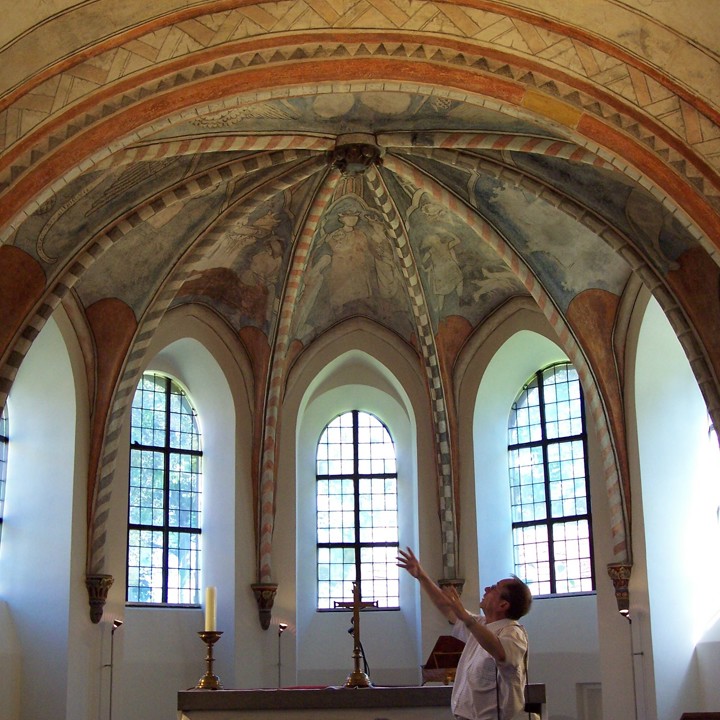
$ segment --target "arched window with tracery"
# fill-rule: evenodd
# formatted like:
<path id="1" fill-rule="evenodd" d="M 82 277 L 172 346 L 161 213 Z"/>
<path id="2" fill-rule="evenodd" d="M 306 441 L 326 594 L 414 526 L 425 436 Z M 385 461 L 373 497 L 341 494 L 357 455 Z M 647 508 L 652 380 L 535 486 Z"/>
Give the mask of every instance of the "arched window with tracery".
<path id="1" fill-rule="evenodd" d="M 201 514 L 201 438 L 195 411 L 185 391 L 170 377 L 146 372 L 139 383 L 132 403 L 131 428 L 127 572 L 127 601 L 131 603 L 199 605 Z"/>
<path id="2" fill-rule="evenodd" d="M 333 609 L 338 601 L 350 602 L 353 598 L 352 582 L 358 582 L 363 601 L 377 601 L 380 608 L 394 608 L 399 606 L 399 579 L 396 561 L 399 544 L 397 474 L 395 446 L 387 428 L 376 416 L 354 409 L 337 417 L 324 428 L 317 446 L 316 461 L 317 599 L 317 609 Z"/>
<path id="3" fill-rule="evenodd" d="M 510 412 L 508 449 L 515 573 L 527 582 L 535 595 L 563 594 L 593 591 L 595 587 L 589 486 L 586 424 L 582 390 L 576 370 L 565 361 L 537 371 L 521 390 Z"/>

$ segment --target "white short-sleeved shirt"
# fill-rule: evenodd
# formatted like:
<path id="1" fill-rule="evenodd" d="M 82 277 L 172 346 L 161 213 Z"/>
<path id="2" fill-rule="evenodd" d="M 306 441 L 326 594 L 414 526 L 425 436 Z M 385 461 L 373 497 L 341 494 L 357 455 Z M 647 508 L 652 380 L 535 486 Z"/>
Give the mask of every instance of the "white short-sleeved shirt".
<path id="1" fill-rule="evenodd" d="M 500 720 L 510 720 L 523 710 L 525 677 L 524 656 L 527 650 L 527 635 L 525 629 L 513 619 L 503 619 L 485 625 L 498 636 L 504 648 L 506 660 L 499 664 L 482 647 L 462 622 L 455 622 L 452 635 L 466 643 L 456 671 L 451 706 L 455 715 L 472 720 L 498 720 L 498 698 L 501 711 Z M 485 623 L 484 618 L 479 617 L 478 622 Z"/>

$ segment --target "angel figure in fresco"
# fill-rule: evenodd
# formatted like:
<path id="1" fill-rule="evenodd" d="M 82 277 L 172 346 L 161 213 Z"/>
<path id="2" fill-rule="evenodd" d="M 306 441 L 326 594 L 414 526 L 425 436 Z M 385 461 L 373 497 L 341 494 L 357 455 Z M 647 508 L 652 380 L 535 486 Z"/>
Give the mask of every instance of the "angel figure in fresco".
<path id="1" fill-rule="evenodd" d="M 360 216 L 359 211 L 348 211 L 339 213 L 338 218 L 341 225 L 325 238 L 332 254 L 332 259 L 327 278 L 331 306 L 336 310 L 351 301 L 367 299 L 372 295 L 369 270 L 372 256 L 369 250 L 369 243 L 365 232 L 357 227 Z"/>
<path id="2" fill-rule="evenodd" d="M 198 262 L 196 267 L 198 271 L 214 268 L 232 266 L 245 250 L 259 239 L 268 240 L 274 238 L 280 239 L 274 231 L 281 221 L 277 212 L 270 210 L 252 221 L 248 215 L 244 215 L 227 228 L 222 236 L 202 260 Z"/>
<path id="3" fill-rule="evenodd" d="M 282 244 L 277 238 L 272 237 L 267 244 L 263 244 L 260 250 L 252 255 L 249 265 L 246 269 L 242 271 L 240 278 L 243 284 L 250 286 L 263 285 L 269 288 L 274 288 L 278 278 L 278 274 L 282 261 Z"/>
<path id="4" fill-rule="evenodd" d="M 438 310 L 442 310 L 446 296 L 455 292 L 459 299 L 462 295 L 464 278 L 462 270 L 456 256 L 455 248 L 460 242 L 459 238 L 448 232 L 439 231 L 428 235 L 423 243 L 424 253 L 422 257 L 422 268 L 428 275 L 431 290 L 437 298 L 438 304 Z"/>
<path id="5" fill-rule="evenodd" d="M 514 290 L 517 285 L 518 279 L 510 269 L 505 267 L 499 267 L 492 269 L 488 267 L 483 267 L 483 278 L 478 280 L 472 280 L 471 283 L 474 288 L 471 293 L 473 301 L 477 303 L 483 296 L 495 293 L 502 290 Z"/>
<path id="6" fill-rule="evenodd" d="M 386 300 L 391 300 L 397 293 L 402 284 L 398 282 L 398 273 L 393 245 L 385 230 L 385 224 L 376 212 L 366 212 L 364 217 L 369 227 L 368 234 L 369 248 L 374 260 L 374 266 L 377 278 L 379 296 Z"/>

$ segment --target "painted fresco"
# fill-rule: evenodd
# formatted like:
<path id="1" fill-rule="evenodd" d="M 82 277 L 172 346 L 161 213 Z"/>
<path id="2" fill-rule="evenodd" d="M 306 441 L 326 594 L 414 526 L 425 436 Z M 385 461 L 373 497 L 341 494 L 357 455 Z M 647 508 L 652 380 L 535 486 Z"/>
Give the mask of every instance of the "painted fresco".
<path id="1" fill-rule="evenodd" d="M 193 157 L 177 158 L 172 157 L 153 162 L 142 162 L 85 174 L 50 196 L 23 224 L 13 239 L 14 244 L 23 249 L 41 262 L 50 266 L 54 265 L 76 249 L 79 242 L 87 241 L 104 228 L 110 219 L 120 216 L 130 207 L 139 204 L 162 188 L 179 181 L 190 172 L 193 162 Z"/>
<path id="2" fill-rule="evenodd" d="M 270 201 L 262 203 L 232 223 L 208 254 L 194 266 L 192 275 L 184 284 L 178 300 L 182 302 L 200 302 L 214 306 L 237 330 L 248 324 L 260 328 L 269 333 L 288 261 L 293 224 L 293 219 L 286 207 L 283 195 L 278 195 Z"/>
<path id="3" fill-rule="evenodd" d="M 224 109 L 171 124 L 144 141 L 133 160 L 133 148 L 120 155 L 121 163 L 81 176 L 51 197 L 20 228 L 13 241 L 44 264 L 50 275 L 72 255 L 79 239 L 87 240 L 139 206 L 130 227 L 85 273 L 75 292 L 85 307 L 107 296 L 125 301 L 140 318 L 173 271 L 186 274 L 172 304 L 200 303 L 213 309 L 238 332 L 250 325 L 272 338 L 284 302 L 293 261 L 300 275 L 290 314 L 290 337 L 307 346 L 321 333 L 344 318 L 363 316 L 379 323 L 411 342 L 426 317 L 434 334 L 449 317 L 462 318 L 476 328 L 509 298 L 528 295 L 528 290 L 480 233 L 482 224 L 489 223 L 537 276 L 557 307 L 566 310 L 574 297 L 591 288 L 621 295 L 631 269 L 618 254 L 569 212 L 517 185 L 519 177 L 538 178 L 637 241 L 650 264 L 667 273 L 692 243 L 686 230 L 648 192 L 609 170 L 540 154 L 459 149 L 431 156 L 413 150 L 432 148 L 453 129 L 457 138 L 491 132 L 503 137 L 549 135 L 532 123 L 454 99 L 422 94 L 365 91 L 278 98 Z M 401 225 L 390 229 L 362 171 L 347 172 L 332 188 L 321 183 L 333 160 L 329 149 L 338 135 L 351 133 L 384 134 L 377 163 L 390 207 L 398 210 Z M 428 176 L 425 188 L 383 168 L 383 151 L 392 152 Z M 306 257 L 294 260 L 298 239 L 307 235 L 308 209 L 323 192 L 328 196 L 316 219 Z M 478 214 L 477 223 L 470 223 L 435 198 L 440 187 Z M 309 150 L 294 159 L 272 159 L 274 149 L 293 145 L 304 132 Z M 459 151 L 491 163 L 469 171 L 453 161 Z M 293 182 L 291 172 L 313 156 L 320 162 L 309 177 Z M 207 235 L 211 236 L 200 255 L 188 253 Z M 396 236 L 409 238 L 409 254 L 398 249 Z M 159 201 L 169 190 L 172 199 L 166 207 Z M 247 167 L 237 172 L 238 160 L 247 160 Z M 146 152 L 157 154 L 154 160 L 141 160 Z M 391 149 L 397 136 L 404 147 Z M 413 127 L 412 137 L 402 133 L 405 127 Z M 227 150 L 235 142 L 243 151 Z"/>
<path id="4" fill-rule="evenodd" d="M 404 282 L 398 266 L 392 241 L 387 232 L 380 211 L 371 207 L 358 195 L 347 193 L 327 208 L 317 231 L 304 275 L 294 320 L 296 335 L 306 344 L 319 329 L 328 327 L 340 318 L 358 315 L 374 318 L 408 340 L 413 330 L 412 314 Z"/>
<path id="5" fill-rule="evenodd" d="M 479 211 L 501 234 L 536 274 L 543 278 L 543 285 L 561 309 L 566 310 L 573 298 L 587 289 L 603 289 L 620 296 L 630 274 L 630 269 L 626 262 L 590 230 L 567 214 L 558 211 L 552 204 L 523 189 L 499 182 L 493 178 L 478 178 L 475 189 Z"/>
<path id="6" fill-rule="evenodd" d="M 185 204 L 177 203 L 157 213 L 126 235 L 121 241 L 111 246 L 84 274 L 82 283 L 78 287 L 78 294 L 84 305 L 88 306 L 105 297 L 114 297 L 123 301 L 133 309 L 139 318 L 146 309 L 167 276 L 167 269 L 174 266 L 193 243 L 198 234 L 204 229 L 208 217 L 218 212 L 224 199 L 223 189 L 210 188 L 202 194 L 189 200 Z"/>
<path id="7" fill-rule="evenodd" d="M 514 153 L 513 158 L 518 167 L 530 170 L 595 212 L 632 239 L 642 248 L 649 262 L 665 273 L 678 267 L 677 260 L 684 252 L 699 245 L 677 218 L 648 191 L 616 173 L 601 169 L 578 165 L 572 166 L 572 176 L 569 175 L 567 164 L 556 159 L 535 157 Z"/>
<path id="8" fill-rule="evenodd" d="M 427 295 L 435 327 L 439 324 L 440 320 L 450 315 L 465 317 L 474 325 L 511 295 L 524 294 L 524 288 L 507 266 L 470 226 L 423 191 L 414 192 L 411 204 L 406 213 L 407 222 L 419 269 Z"/>
<path id="9" fill-rule="evenodd" d="M 414 132 L 451 129 L 472 132 L 478 131 L 529 134 L 548 136 L 548 130 L 525 120 L 455 99 L 438 95 L 387 91 L 363 91 L 359 92 L 331 92 L 309 96 L 296 96 L 243 104 L 194 117 L 163 130 L 155 135 L 155 139 L 179 136 L 201 135 L 223 131 L 286 134 L 291 132 L 325 134 L 329 137 L 355 132 L 382 133 L 402 131 L 410 124 Z M 422 137 L 418 135 L 418 142 L 422 145 Z"/>

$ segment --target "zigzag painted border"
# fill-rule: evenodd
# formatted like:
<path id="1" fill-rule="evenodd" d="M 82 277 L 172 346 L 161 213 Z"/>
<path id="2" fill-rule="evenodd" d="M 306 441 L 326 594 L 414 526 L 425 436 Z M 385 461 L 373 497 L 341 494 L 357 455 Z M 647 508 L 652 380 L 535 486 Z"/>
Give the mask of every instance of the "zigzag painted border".
<path id="1" fill-rule="evenodd" d="M 211 252 L 230 226 L 241 216 L 268 199 L 316 173 L 326 167 L 325 157 L 314 155 L 277 178 L 252 189 L 239 198 L 202 233 L 185 256 L 171 279 L 157 293 L 141 322 L 115 393 L 111 410 L 106 423 L 106 434 L 92 500 L 91 526 L 89 532 L 88 573 L 101 573 L 105 565 L 106 520 L 112 492 L 112 482 L 118 450 L 121 421 L 134 394 L 150 342 L 161 319 L 182 285 L 189 277 L 198 261 Z M 296 155 L 293 151 L 279 151 L 274 155 L 276 164 L 285 163 Z"/>
<path id="2" fill-rule="evenodd" d="M 394 251 L 399 263 L 399 268 L 405 278 L 416 323 L 416 331 L 425 366 L 431 405 L 431 415 L 434 428 L 443 565 L 443 578 L 456 579 L 458 569 L 458 536 L 451 438 L 447 404 L 436 343 L 429 311 L 418 268 L 404 224 L 398 211 L 376 167 L 370 167 L 365 176 L 366 182 L 375 197 L 386 222 L 389 234 L 394 243 Z"/>
<path id="3" fill-rule="evenodd" d="M 590 369 L 570 329 L 548 294 L 536 279 L 523 260 L 501 234 L 484 219 L 478 229 L 481 239 L 488 243 L 529 291 L 557 334 L 559 342 L 578 372 L 585 391 L 586 404 L 597 425 L 601 443 L 607 490 L 610 501 L 611 529 L 614 540 L 614 551 L 618 560 L 627 561 L 632 551 L 628 541 L 624 501 L 615 453 L 601 398 Z M 406 178 L 416 186 L 427 190 L 439 202 L 467 222 L 477 227 L 479 217 L 475 210 L 469 207 L 456 196 L 416 168 L 389 154 L 384 162 L 386 168 Z"/>
<path id="4" fill-rule="evenodd" d="M 305 47 L 282 47 L 288 36 L 276 34 L 275 22 L 286 28 L 285 18 L 258 25 L 256 15 L 241 7 L 230 13 L 217 28 L 210 20 L 204 33 L 192 33 L 191 42 L 162 42 L 162 49 L 154 50 L 158 36 L 156 31 L 89 58 L 52 76 L 41 85 L 13 95 L 14 102 L 0 113 L 0 138 L 6 151 L 36 129 L 102 89 L 127 83 L 131 72 L 142 78 L 157 63 L 192 65 L 154 84 L 143 81 L 143 87 L 122 97 L 125 104 L 182 84 L 198 82 L 213 75 L 242 67 L 242 44 L 255 44 L 257 49 L 248 53 L 245 68 L 270 63 L 300 62 L 312 58 L 376 56 L 401 57 L 472 66 L 487 72 L 509 77 L 612 121 L 645 142 L 656 143 L 632 118 L 624 119 L 619 109 L 591 97 L 584 103 L 581 92 L 571 86 L 573 78 L 596 87 L 622 104 L 629 104 L 687 145 L 717 171 L 720 167 L 720 131 L 716 118 L 692 105 L 686 91 L 640 63 L 631 66 L 629 57 L 613 56 L 611 46 L 595 47 L 566 37 L 561 33 L 545 27 L 529 41 L 527 23 L 514 24 L 499 33 L 486 32 L 506 16 L 459 7 L 467 22 L 445 26 L 442 35 L 433 31 L 432 23 L 423 25 L 421 46 L 417 27 L 413 27 L 412 41 L 403 32 L 413 23 L 409 16 L 376 17 L 387 26 L 363 33 L 364 40 L 358 40 L 348 18 L 339 13 L 332 21 L 316 16 L 294 15 L 294 42 Z M 326 36 L 313 48 L 306 38 L 311 32 L 320 37 L 324 31 L 345 32 L 348 38 L 334 48 Z M 35 141 L 27 151 L 30 159 L 17 167 L 29 166 L 62 139 L 55 138 L 46 145 Z M 687 167 L 681 168 L 692 184 L 703 184 L 704 172 L 693 172 Z M 189 35 L 187 23 L 165 29 L 182 37 Z M 70 136 L 83 128 L 83 121 L 67 124 Z M 101 115 L 111 111 L 113 101 L 109 97 L 100 110 Z M 137 58 L 137 62 L 116 62 L 119 54 Z M 703 190 L 709 196 L 720 192 L 716 176 L 714 189 Z M 686 160 L 668 155 L 667 162 L 682 164 Z M 448 9 L 438 4 L 439 15 Z M 203 53 L 213 58 L 203 63 Z M 469 44 L 458 51 L 458 43 Z M 567 82 L 563 83 L 560 74 L 566 74 Z"/>

